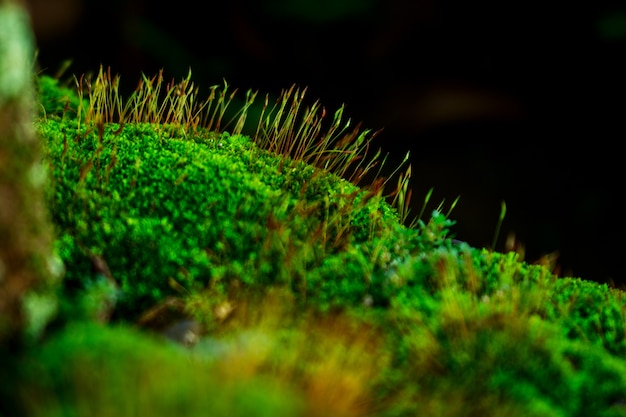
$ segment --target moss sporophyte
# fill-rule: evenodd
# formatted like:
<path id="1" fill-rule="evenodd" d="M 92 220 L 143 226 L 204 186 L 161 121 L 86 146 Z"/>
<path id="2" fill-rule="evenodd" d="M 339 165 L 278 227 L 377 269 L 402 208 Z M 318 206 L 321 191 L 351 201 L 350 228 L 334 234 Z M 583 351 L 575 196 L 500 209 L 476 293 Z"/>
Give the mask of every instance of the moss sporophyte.
<path id="1" fill-rule="evenodd" d="M 397 416 L 420 415 L 558 416 L 625 415 L 626 377 L 623 292 L 576 278 L 557 278 L 548 268 L 523 262 L 517 254 L 476 248 L 453 239 L 450 213 L 456 201 L 444 209 L 443 203 L 425 217 L 430 192 L 418 214 L 411 217 L 408 154 L 398 167 L 387 168 L 381 150 L 371 150 L 377 131 L 365 130 L 344 117 L 344 108 L 331 112 L 306 96 L 307 89 L 292 86 L 273 98 L 250 91 L 240 95 L 227 84 L 210 87 L 204 100 L 188 74 L 183 80 L 166 82 L 162 73 L 143 77 L 128 98 L 121 95 L 120 78 L 101 68 L 95 76 L 76 76 L 69 83 L 44 75 L 36 76 L 41 111 L 36 123 L 50 173 L 46 197 L 55 230 L 55 248 L 66 266 L 57 316 L 41 346 L 24 363 L 22 398 L 45 392 L 45 402 L 25 406 L 32 415 L 41 416 L 50 410 L 91 410 L 105 416 L 138 410 L 151 415 L 208 410 L 217 415 Z M 184 342 L 191 350 L 167 350 L 147 335 L 159 334 Z M 85 384 L 86 369 L 96 369 L 103 379 Z M 99 387 L 81 395 L 67 394 L 95 384 Z M 207 398 L 206 393 L 218 390 L 223 396 Z"/>
<path id="2" fill-rule="evenodd" d="M 400 166 L 384 177 L 385 160 L 380 151 L 369 153 L 375 133 L 343 120 L 343 107 L 332 115 L 317 102 L 306 104 L 305 90 L 294 86 L 282 92 L 272 104 L 266 95 L 252 122 L 250 115 L 257 93 L 248 91 L 240 109 L 231 109 L 237 90 L 230 91 L 228 84 L 211 87 L 206 101 L 198 100 L 198 89 L 191 81 L 191 73 L 179 82 L 165 82 L 162 72 L 151 78 L 144 76 L 127 100 L 119 94 L 120 78 L 101 68 L 96 77 L 75 77 L 76 93 L 47 76 L 38 77 L 43 111 L 38 131 L 48 140 L 47 153 L 51 170 L 50 207 L 60 234 L 60 252 L 74 265 L 83 257 L 104 259 L 116 278 L 123 296 L 117 311 L 140 310 L 171 292 L 171 279 L 187 288 L 220 285 L 235 279 L 248 284 L 288 283 L 307 297 L 322 291 L 330 304 L 342 298 L 320 288 L 324 276 L 332 273 L 332 257 L 347 257 L 363 277 L 337 291 L 353 292 L 352 298 L 372 296 L 372 276 L 386 269 L 388 263 L 407 255 L 408 246 L 398 242 L 414 240 L 417 234 L 407 229 L 403 234 L 390 231 L 388 223 L 399 229 L 408 216 L 410 168 Z M 68 273 L 67 281 L 81 281 L 82 273 Z M 385 193 L 394 180 L 395 189 Z"/>

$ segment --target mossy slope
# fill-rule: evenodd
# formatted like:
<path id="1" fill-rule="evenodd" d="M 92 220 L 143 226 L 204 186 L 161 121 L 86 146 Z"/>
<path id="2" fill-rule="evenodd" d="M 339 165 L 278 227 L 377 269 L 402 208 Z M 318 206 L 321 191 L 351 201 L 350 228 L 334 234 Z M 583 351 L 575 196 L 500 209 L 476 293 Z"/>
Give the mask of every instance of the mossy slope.
<path id="1" fill-rule="evenodd" d="M 248 409 L 231 405 L 237 391 L 254 398 L 257 391 L 271 403 L 251 413 L 285 415 L 601 416 L 626 416 L 626 371 L 624 333 L 624 300 L 622 291 L 575 278 L 557 278 L 546 268 L 521 262 L 515 253 L 501 254 L 450 240 L 451 221 L 439 211 L 410 228 L 402 224 L 398 208 L 388 204 L 379 187 L 358 187 L 328 171 L 263 150 L 248 136 L 201 130 L 183 132 L 141 123 L 109 123 L 79 124 L 72 111 L 81 104 L 72 95 L 68 105 L 58 105 L 55 83 L 43 78 L 41 95 L 44 112 L 38 127 L 47 149 L 52 178 L 48 201 L 57 230 L 59 251 L 68 268 L 62 298 L 68 307 L 59 314 L 69 323 L 90 317 L 132 325 L 144 311 L 174 296 L 184 301 L 188 313 L 203 324 L 207 334 L 196 350 L 197 359 L 215 358 L 214 338 L 236 338 L 251 331 L 264 335 L 250 343 L 231 345 L 220 369 L 234 368 L 227 378 L 251 383 L 224 387 L 224 410 L 234 416 Z M 85 394 L 103 408 L 96 415 L 119 415 L 131 401 L 127 396 L 143 396 L 140 407 L 156 415 L 172 409 L 168 399 L 179 398 L 183 411 L 205 406 L 201 398 L 214 381 L 194 374 L 205 368 L 188 368 L 160 342 L 145 341 L 144 335 L 113 327 L 93 331 L 92 325 L 77 328 L 64 326 L 56 339 L 44 343 L 41 352 L 28 358 L 40 372 L 61 375 L 50 384 L 32 384 L 32 373 L 23 377 L 68 416 L 85 405 L 76 399 Z M 97 384 L 121 386 L 146 377 L 143 359 L 136 368 L 133 363 L 138 350 L 158 359 L 165 371 L 179 368 L 194 384 L 183 383 L 162 398 L 163 410 L 146 405 L 165 388 L 157 384 L 124 392 L 85 392 L 79 386 L 91 376 L 74 373 L 81 369 L 106 370 Z M 268 378 L 279 386 L 292 388 L 291 401 L 272 403 L 273 394 L 256 390 L 255 378 Z M 105 364 L 103 359 L 119 337 L 123 342 L 112 353 L 121 363 Z M 236 306 L 222 317 L 216 306 Z M 81 352 L 95 351 L 86 363 Z M 67 332 L 85 335 L 72 341 Z"/>

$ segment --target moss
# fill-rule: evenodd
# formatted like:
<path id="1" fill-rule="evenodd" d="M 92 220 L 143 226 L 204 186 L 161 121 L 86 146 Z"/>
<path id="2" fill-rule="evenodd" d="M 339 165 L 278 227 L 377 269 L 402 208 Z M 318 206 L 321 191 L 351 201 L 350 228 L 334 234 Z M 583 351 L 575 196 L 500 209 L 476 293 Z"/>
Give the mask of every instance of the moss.
<path id="1" fill-rule="evenodd" d="M 590 344 L 601 346 L 616 357 L 623 358 L 626 353 L 625 322 L 625 305 L 624 292 L 609 288 L 607 284 L 600 284 L 575 278 L 565 278 L 557 281 L 553 289 L 550 293 L 550 302 L 544 306 L 543 312 L 544 316 L 559 323 L 564 335 L 570 339 L 577 340 L 582 340 Z"/>
<path id="2" fill-rule="evenodd" d="M 261 151 L 244 137 L 225 135 L 188 140 L 155 135 L 147 125 L 113 126 L 98 137 L 96 132 L 80 133 L 72 123 L 51 119 L 40 126 L 40 133 L 46 138 L 52 183 L 49 205 L 60 236 L 59 250 L 67 264 L 84 267 L 68 269 L 66 284 L 71 285 L 89 278 L 88 257 L 96 255 L 105 261 L 123 293 L 118 312 L 131 316 L 173 293 L 168 281 L 172 279 L 188 289 L 202 287 L 221 280 L 238 280 L 248 285 L 290 284 L 311 295 L 318 291 L 316 282 L 300 282 L 309 273 L 326 277 L 338 272 L 330 260 L 335 256 L 343 267 L 344 258 L 354 257 L 358 269 L 348 277 L 363 277 L 364 268 L 382 268 L 351 248 L 375 245 L 380 248 L 392 247 L 392 235 L 384 232 L 387 223 L 397 222 L 394 212 L 378 197 L 362 203 L 365 192 L 345 181 L 295 162 L 288 166 L 277 157 Z M 363 297 L 364 282 L 346 283 Z"/>
<path id="3" fill-rule="evenodd" d="M 584 304 L 594 311 L 597 327 L 589 326 L 587 318 L 581 318 L 575 311 L 582 306 L 572 299 L 555 301 L 555 296 L 570 280 L 548 276 L 539 281 L 535 280 L 512 282 L 506 271 L 533 271 L 532 267 L 513 268 L 510 256 L 491 256 L 482 258 L 483 271 L 476 269 L 466 270 L 464 261 L 458 262 L 456 254 L 441 250 L 437 255 L 399 270 L 401 275 L 410 275 L 412 271 L 424 277 L 435 276 L 441 280 L 436 286 L 413 287 L 400 292 L 392 300 L 390 315 L 392 332 L 397 332 L 390 347 L 397 362 L 389 371 L 386 381 L 395 380 L 393 387 L 403 387 L 399 391 L 391 390 L 385 398 L 395 407 L 412 414 L 475 415 L 553 415 L 572 416 L 595 415 L 623 415 L 624 363 L 623 356 L 612 352 L 615 328 L 623 329 L 623 317 L 614 311 L 615 305 L 598 286 L 590 283 L 587 291 L 605 294 L 592 304 Z M 489 283 L 495 290 L 486 294 L 484 287 L 467 285 L 473 279 L 480 283 Z M 606 313 L 611 315 L 610 328 L 601 328 L 601 319 Z M 495 281 L 493 270 L 508 265 Z M 557 313 L 549 309 L 556 305 L 564 309 Z M 485 263 L 488 258 L 501 260 L 490 264 Z M 525 278 L 534 279 L 533 274 L 525 273 Z M 578 331 L 572 336 L 572 326 Z M 388 385 L 380 389 L 387 393 Z"/>
<path id="4" fill-rule="evenodd" d="M 78 110 L 81 104 L 75 90 L 61 83 L 59 79 L 50 76 L 46 74 L 41 74 L 35 78 L 35 85 L 38 101 L 40 105 L 38 108 L 39 116 L 44 119 L 49 116 L 60 116 L 76 120 Z"/>
<path id="5" fill-rule="evenodd" d="M 188 354 L 172 345 L 165 345 L 154 337 L 139 333 L 130 328 L 83 323 L 73 325 L 46 342 L 44 346 L 31 353 L 23 364 L 22 377 L 29 381 L 25 389 L 17 389 L 17 394 L 22 396 L 27 416 L 56 416 L 81 415 L 100 416 L 139 415 L 164 415 L 181 414 L 186 415 L 257 416 L 293 416 L 301 412 L 303 402 L 295 392 L 288 396 L 289 386 L 274 386 L 270 381 L 253 378 L 226 385 L 209 365 L 197 361 L 191 362 Z"/>
<path id="6" fill-rule="evenodd" d="M 305 407 L 307 415 L 366 415 L 615 416 L 624 415 L 624 306 L 622 291 L 575 278 L 557 278 L 546 267 L 521 262 L 515 253 L 497 253 L 452 240 L 453 221 L 439 209 L 407 226 L 401 208 L 385 195 L 379 182 L 360 186 L 341 175 L 349 170 L 333 170 L 304 151 L 293 157 L 276 151 L 300 143 L 281 135 L 281 126 L 259 122 L 283 141 L 281 146 L 233 131 L 176 125 L 156 125 L 143 118 L 141 122 L 105 120 L 104 113 L 86 114 L 94 99 L 68 95 L 83 116 L 75 119 L 58 100 L 69 92 L 43 93 L 45 111 L 38 125 L 51 175 L 46 200 L 57 232 L 56 247 L 68 268 L 60 294 L 64 323 L 43 342 L 41 351 L 26 354 L 25 395 L 41 392 L 58 413 L 87 408 L 77 397 L 93 398 L 103 414 L 126 412 L 133 397 L 140 397 L 142 408 L 158 414 L 178 407 L 190 411 L 206 407 L 231 414 L 253 412 L 239 398 L 270 401 L 257 412 L 300 413 Z M 182 303 L 183 315 L 198 321 L 205 333 L 195 352 L 201 360 L 191 369 L 182 369 L 180 351 L 170 350 L 129 325 L 140 326 L 141 319 Z M 80 384 L 90 377 L 75 370 L 96 369 L 105 376 L 99 390 L 81 391 Z M 129 378 L 152 381 L 143 389 L 126 393 L 109 387 L 127 386 Z M 224 402 L 206 404 L 206 388 L 224 390 Z M 278 400 L 270 385 L 293 396 L 294 402 Z M 181 379 L 181 384 L 174 387 L 159 385 L 161 380 Z M 31 386 L 34 374 L 54 375 Z M 39 83 L 43 90 L 60 88 L 57 82 Z M 111 319 L 107 326 L 79 322 Z M 102 313 L 113 304 L 112 316 L 102 319 Z M 207 374 L 220 372 L 220 386 Z M 154 360 L 163 365 L 153 372 Z M 399 185 L 395 196 L 407 191 Z M 116 398 L 114 408 L 105 399 Z M 120 359 L 108 364 L 107 356 Z"/>

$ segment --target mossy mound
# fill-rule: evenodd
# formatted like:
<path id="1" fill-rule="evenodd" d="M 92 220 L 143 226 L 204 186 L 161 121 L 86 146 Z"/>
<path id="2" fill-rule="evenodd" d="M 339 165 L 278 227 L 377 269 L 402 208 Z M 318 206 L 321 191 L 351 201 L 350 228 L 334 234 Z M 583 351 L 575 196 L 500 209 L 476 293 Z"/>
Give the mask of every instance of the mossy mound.
<path id="1" fill-rule="evenodd" d="M 46 119 L 38 128 L 46 142 L 52 178 L 49 205 L 58 233 L 58 250 L 63 260 L 71 266 L 65 278 L 67 286 L 84 287 L 103 273 L 102 267 L 106 265 L 106 274 L 119 284 L 116 314 L 127 319 L 178 291 L 220 287 L 234 281 L 250 286 L 287 285 L 303 296 L 327 307 L 347 303 L 356 304 L 368 297 L 381 299 L 383 276 L 390 262 L 408 256 L 419 233 L 402 227 L 395 212 L 381 195 L 362 189 L 332 173 L 261 150 L 246 136 L 202 131 L 183 137 L 157 131 L 149 124 L 108 125 L 100 130 L 79 129 L 74 118 L 64 118 L 55 105 L 46 108 Z M 94 262 L 102 266 L 94 271 Z"/>
<path id="2" fill-rule="evenodd" d="M 38 124 L 51 174 L 48 201 L 57 234 L 57 248 L 67 267 L 57 324 L 22 358 L 20 399 L 43 398 L 41 408 L 24 407 L 34 414 L 52 408 L 59 415 L 76 415 L 89 408 L 90 415 L 121 415 L 132 409 L 144 414 L 170 415 L 174 409 L 192 413 L 205 407 L 220 415 L 282 415 L 393 416 L 426 415 L 465 416 L 626 416 L 625 306 L 623 291 L 576 278 L 557 278 L 545 267 L 521 262 L 515 253 L 500 254 L 452 240 L 449 232 L 454 223 L 439 210 L 407 227 L 401 206 L 392 204 L 377 184 L 357 186 L 334 171 L 263 148 L 249 135 L 201 128 L 191 129 L 126 120 L 116 123 L 95 116 L 89 124 L 84 119 L 88 101 L 44 77 L 39 82 L 43 111 Z M 198 321 L 203 329 L 199 342 L 189 350 L 164 343 L 164 338 L 141 329 L 143 319 L 180 304 L 185 316 Z M 221 401 L 208 400 L 216 391 Z M 149 381 L 144 389 L 137 381 Z"/>

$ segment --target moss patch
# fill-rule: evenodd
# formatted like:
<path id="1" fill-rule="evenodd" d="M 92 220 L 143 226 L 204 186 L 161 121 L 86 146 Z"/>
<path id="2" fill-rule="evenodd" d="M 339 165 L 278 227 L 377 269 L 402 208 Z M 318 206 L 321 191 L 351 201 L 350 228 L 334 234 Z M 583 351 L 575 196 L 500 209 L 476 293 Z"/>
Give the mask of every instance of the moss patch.
<path id="1" fill-rule="evenodd" d="M 294 125 L 289 113 L 260 119 L 258 130 L 272 133 L 261 138 L 219 128 L 202 127 L 166 101 L 163 107 L 146 93 L 156 91 L 158 77 L 144 80 L 131 108 L 116 99 L 113 85 L 71 98 L 61 107 L 55 99 L 67 93 L 41 93 L 51 100 L 38 124 L 51 174 L 47 200 L 57 233 L 57 247 L 67 267 L 58 324 L 50 327 L 47 337 L 19 358 L 25 370 L 17 373 L 24 383 L 20 398 L 46 398 L 45 406 L 67 416 L 87 410 L 100 416 L 130 412 L 138 404 L 152 415 L 207 409 L 226 414 L 376 416 L 436 415 L 457 416 L 623 416 L 626 387 L 624 353 L 624 298 L 620 290 L 570 277 L 558 278 L 546 267 L 522 262 L 515 253 L 498 253 L 452 240 L 453 222 L 441 207 L 408 223 L 405 213 L 409 172 L 394 177 L 399 186 L 385 193 L 385 181 L 376 178 L 369 184 L 357 184 L 359 158 L 341 159 L 362 137 L 358 132 L 336 137 L 355 142 L 340 145 L 313 140 L 307 127 L 318 126 L 311 115 L 310 124 Z M 164 333 L 141 324 L 177 307 L 177 316 L 196 321 L 201 328 L 198 343 L 188 350 L 171 347 Z M 173 85 L 161 93 L 166 97 L 190 94 L 189 79 L 177 89 Z M 136 106 L 149 102 L 156 110 L 141 113 Z M 149 381 L 138 390 L 123 388 L 138 381 Z M 96 385 L 83 384 L 98 374 L 104 376 Z M 324 157 L 317 158 L 314 143 L 321 144 Z M 215 389 L 221 401 L 206 400 Z M 58 84 L 47 81 L 40 88 L 57 88 Z M 170 113 L 169 124 L 154 124 Z M 277 110 L 300 109 L 279 104 Z M 44 411 L 34 406 L 33 415 Z"/>

